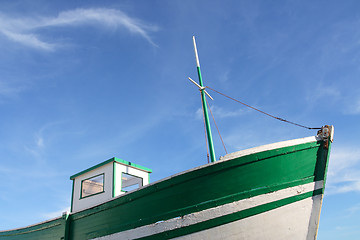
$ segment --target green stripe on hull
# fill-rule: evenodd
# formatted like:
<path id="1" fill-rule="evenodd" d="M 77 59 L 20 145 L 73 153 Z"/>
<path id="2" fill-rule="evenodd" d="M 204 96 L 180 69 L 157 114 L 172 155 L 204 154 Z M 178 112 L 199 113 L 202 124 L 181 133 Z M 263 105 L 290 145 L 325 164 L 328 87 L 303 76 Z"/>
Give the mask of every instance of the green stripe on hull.
<path id="1" fill-rule="evenodd" d="M 137 238 L 137 240 L 145 240 L 150 239 L 154 240 L 161 239 L 169 239 L 178 237 L 201 231 L 212 228 L 229 223 L 259 214 L 290 204 L 310 197 L 322 194 L 322 189 L 319 189 L 312 192 L 309 192 L 277 201 L 251 208 L 231 214 L 199 223 L 190 226 L 178 228 L 173 230 L 164 232 L 141 238 Z"/>

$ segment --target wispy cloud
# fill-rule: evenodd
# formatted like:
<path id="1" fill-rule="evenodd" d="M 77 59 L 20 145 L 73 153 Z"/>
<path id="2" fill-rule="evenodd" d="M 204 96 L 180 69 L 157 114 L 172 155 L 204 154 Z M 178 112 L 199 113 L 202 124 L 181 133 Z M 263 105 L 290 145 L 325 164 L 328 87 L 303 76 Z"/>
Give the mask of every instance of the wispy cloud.
<path id="1" fill-rule="evenodd" d="M 247 113 L 247 111 L 242 109 L 231 110 L 227 110 L 221 107 L 213 105 L 212 107 L 211 105 L 211 111 L 215 118 L 222 118 L 235 117 L 243 115 Z M 202 119 L 203 117 L 203 112 L 202 108 L 199 108 L 196 112 L 196 118 L 198 119 Z"/>
<path id="2" fill-rule="evenodd" d="M 49 139 L 54 137 L 52 133 L 48 133 L 51 132 L 51 128 L 53 128 L 62 123 L 61 121 L 56 121 L 44 125 L 40 130 L 35 133 L 34 132 L 33 140 L 32 142 L 25 146 L 24 145 L 25 150 L 29 152 L 36 159 L 38 163 L 43 163 L 44 159 L 44 153 L 45 155 L 47 149 L 47 145 L 49 141 Z"/>
<path id="3" fill-rule="evenodd" d="M 19 92 L 23 91 L 26 88 L 23 86 L 14 86 L 14 85 L 13 83 L 12 85 L 10 81 L 0 80 L 0 97 L 12 97 L 16 96 Z"/>
<path id="4" fill-rule="evenodd" d="M 224 83 L 229 81 L 230 70 L 229 69 L 221 73 L 221 75 L 219 77 L 219 81 Z"/>
<path id="5" fill-rule="evenodd" d="M 46 51 L 52 51 L 57 49 L 60 45 L 58 42 L 46 40 L 44 34 L 39 33 L 39 30 L 48 28 L 61 27 L 73 27 L 86 25 L 95 26 L 99 26 L 116 30 L 123 28 L 134 34 L 140 35 L 153 45 L 156 46 L 149 35 L 149 32 L 157 31 L 159 27 L 145 23 L 135 18 L 129 16 L 123 12 L 115 9 L 98 8 L 96 9 L 78 9 L 60 12 L 57 17 L 35 17 L 31 18 L 27 17 L 14 19 L 10 16 L 6 15 L 0 13 L 0 32 L 10 40 L 28 47 Z"/>
<path id="6" fill-rule="evenodd" d="M 330 99 L 332 98 L 336 99 L 341 97 L 341 92 L 340 92 L 338 87 L 324 84 L 321 82 L 319 82 L 315 88 L 310 88 L 307 96 L 306 99 L 308 102 L 312 102 L 316 101 L 320 99 L 326 98 Z"/>
<path id="7" fill-rule="evenodd" d="M 345 148 L 335 148 L 330 158 L 330 162 L 328 174 L 328 194 L 336 194 L 355 191 L 360 193 L 360 150 L 355 147 L 349 147 Z"/>
<path id="8" fill-rule="evenodd" d="M 344 110 L 344 113 L 350 115 L 356 115 L 360 114 L 360 98 L 358 98 L 358 99 L 350 101 L 350 102 Z"/>
<path id="9" fill-rule="evenodd" d="M 31 47 L 48 51 L 50 51 L 54 50 L 57 45 L 55 44 L 47 43 L 43 41 L 40 40 L 36 35 L 32 34 L 30 34 L 18 33 L 5 30 L 2 30 L 2 33 L 6 36 L 11 40 L 18 43 Z"/>
<path id="10" fill-rule="evenodd" d="M 51 212 L 43 213 L 42 212 L 41 216 L 47 219 L 50 219 L 62 216 L 62 214 L 66 212 L 70 212 L 70 207 L 65 207 L 67 208 L 64 208 L 61 210 Z"/>
<path id="11" fill-rule="evenodd" d="M 350 213 L 348 214 L 354 215 L 352 214 L 357 214 L 360 210 L 360 204 L 356 204 L 354 205 L 347 209 L 347 211 Z"/>
<path id="12" fill-rule="evenodd" d="M 5 173 L 11 173 L 16 172 L 14 170 L 9 168 L 5 166 L 0 165 L 0 173 L 4 174 Z"/>

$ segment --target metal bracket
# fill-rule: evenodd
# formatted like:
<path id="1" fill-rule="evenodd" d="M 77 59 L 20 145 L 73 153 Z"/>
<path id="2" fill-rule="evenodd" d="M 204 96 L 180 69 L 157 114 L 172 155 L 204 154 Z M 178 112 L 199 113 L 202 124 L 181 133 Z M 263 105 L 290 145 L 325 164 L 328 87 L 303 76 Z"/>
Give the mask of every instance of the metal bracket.
<path id="1" fill-rule="evenodd" d="M 198 87 L 200 91 L 202 91 L 212 100 L 214 99 L 209 95 L 211 94 L 208 94 L 206 90 L 205 91 L 206 87 L 203 87 L 201 86 L 189 77 L 187 78 L 192 82 Z"/>
<path id="2" fill-rule="evenodd" d="M 324 147 L 327 148 L 328 148 L 328 141 L 331 140 L 329 141 L 333 142 L 334 131 L 334 127 L 333 126 L 326 125 L 322 127 L 321 130 L 318 131 L 318 136 L 322 138 L 325 144 Z"/>

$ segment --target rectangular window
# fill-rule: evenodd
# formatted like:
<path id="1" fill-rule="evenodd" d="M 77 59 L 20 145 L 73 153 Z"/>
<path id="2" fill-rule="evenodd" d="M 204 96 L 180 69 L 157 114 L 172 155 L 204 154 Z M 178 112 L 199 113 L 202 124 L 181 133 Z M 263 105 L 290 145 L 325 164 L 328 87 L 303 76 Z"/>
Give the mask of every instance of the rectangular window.
<path id="1" fill-rule="evenodd" d="M 102 175 L 95 176 L 82 181 L 81 186 L 81 198 L 87 197 L 92 195 L 104 192 L 104 174 L 100 174 Z"/>
<path id="2" fill-rule="evenodd" d="M 138 188 L 142 186 L 143 186 L 143 179 L 140 177 L 134 176 L 126 173 L 122 173 L 122 190 L 123 192 L 127 192 Z"/>

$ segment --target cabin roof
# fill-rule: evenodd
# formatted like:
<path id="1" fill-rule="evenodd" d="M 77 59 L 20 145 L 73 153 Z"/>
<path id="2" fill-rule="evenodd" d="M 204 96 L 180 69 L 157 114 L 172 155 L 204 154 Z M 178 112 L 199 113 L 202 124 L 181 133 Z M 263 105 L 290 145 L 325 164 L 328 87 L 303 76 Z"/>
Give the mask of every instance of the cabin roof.
<path id="1" fill-rule="evenodd" d="M 116 162 L 125 165 L 133 167 L 146 172 L 151 173 L 152 171 L 150 168 L 144 167 L 140 165 L 130 162 L 114 157 L 112 158 L 107 160 L 94 166 L 80 172 L 71 176 L 70 175 L 70 180 L 74 180 L 77 177 L 87 172 L 91 171 L 95 169 L 111 162 Z"/>

